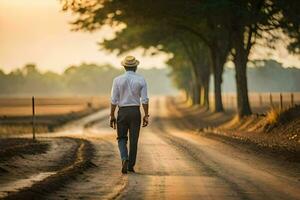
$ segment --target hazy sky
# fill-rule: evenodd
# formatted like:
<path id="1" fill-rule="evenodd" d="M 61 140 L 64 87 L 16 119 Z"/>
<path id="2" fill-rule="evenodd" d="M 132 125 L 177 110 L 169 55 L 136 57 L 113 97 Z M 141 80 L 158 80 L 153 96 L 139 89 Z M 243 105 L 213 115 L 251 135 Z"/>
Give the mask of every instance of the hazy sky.
<path id="1" fill-rule="evenodd" d="M 113 37 L 112 30 L 107 29 L 93 34 L 80 32 L 71 32 L 69 22 L 73 17 L 60 11 L 60 5 L 59 0 L 0 0 L 0 68 L 7 72 L 22 66 L 27 63 L 36 63 L 40 69 L 61 72 L 68 66 L 85 62 L 110 63 L 118 67 L 121 60 L 113 54 L 103 51 L 99 51 L 99 46 L 95 43 L 106 37 Z M 142 62 L 141 67 L 163 67 L 167 56 L 163 54 L 155 57 L 146 57 L 142 55 L 142 50 L 133 52 L 133 54 Z M 289 55 L 280 44 L 278 49 L 272 57 L 284 63 L 285 66 L 295 66 L 300 67 L 300 62 L 299 57 Z M 253 57 L 258 58 L 266 57 L 269 54 L 265 50 L 259 47 Z"/>
<path id="2" fill-rule="evenodd" d="M 45 70 L 49 69 L 54 71 L 61 72 L 68 66 L 72 64 L 79 64 L 83 62 L 110 63 L 117 67 L 120 66 L 120 59 L 114 55 L 103 51 L 99 51 L 98 41 L 105 37 L 112 37 L 112 30 L 107 29 L 93 34 L 81 32 L 71 32 L 69 22 L 73 19 L 70 15 L 60 11 L 61 9 L 59 0 L 0 0 L 0 68 L 7 72 L 18 67 L 22 67 L 26 63 L 31 62 L 36 63 L 40 69 Z M 148 57 L 142 56 L 142 50 L 133 53 L 141 62 L 141 67 L 162 67 L 167 56 L 163 55 L 154 57 Z"/>

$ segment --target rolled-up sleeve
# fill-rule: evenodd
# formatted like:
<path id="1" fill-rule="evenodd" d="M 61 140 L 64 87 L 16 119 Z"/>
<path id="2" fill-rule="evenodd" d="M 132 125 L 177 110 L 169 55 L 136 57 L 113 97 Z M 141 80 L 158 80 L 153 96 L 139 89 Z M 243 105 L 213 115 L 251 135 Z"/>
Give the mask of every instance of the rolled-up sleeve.
<path id="1" fill-rule="evenodd" d="M 119 90 L 116 79 L 114 79 L 111 92 L 111 104 L 116 105 L 118 105 L 120 96 Z"/>
<path id="2" fill-rule="evenodd" d="M 147 84 L 145 80 L 143 80 L 143 82 L 141 92 L 141 103 L 144 104 L 148 104 L 149 102 L 149 100 L 147 92 Z"/>

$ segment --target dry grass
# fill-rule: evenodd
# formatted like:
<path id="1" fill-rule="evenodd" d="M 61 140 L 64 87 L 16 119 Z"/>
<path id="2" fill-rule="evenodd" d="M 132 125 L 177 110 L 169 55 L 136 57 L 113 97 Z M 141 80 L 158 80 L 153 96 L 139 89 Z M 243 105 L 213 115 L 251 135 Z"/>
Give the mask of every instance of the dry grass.
<path id="1" fill-rule="evenodd" d="M 30 123 L 27 123 L 23 124 L 0 124 L 0 138 L 14 135 L 14 136 L 16 135 L 28 133 L 32 133 L 32 127 Z M 42 124 L 37 124 L 35 128 L 36 133 L 44 133 L 49 132 L 49 128 L 48 125 Z"/>
<path id="2" fill-rule="evenodd" d="M 284 110 L 276 108 L 271 108 L 267 113 L 265 119 L 266 119 L 266 123 L 270 125 L 273 125 L 278 123 L 280 118 L 280 116 L 284 111 Z"/>
<path id="3" fill-rule="evenodd" d="M 288 122 L 290 122 L 296 119 L 299 119 L 300 115 L 300 105 L 296 105 L 293 107 L 291 107 L 283 109 L 272 109 L 268 112 L 266 117 L 267 123 L 267 124 L 272 125 L 282 125 Z"/>

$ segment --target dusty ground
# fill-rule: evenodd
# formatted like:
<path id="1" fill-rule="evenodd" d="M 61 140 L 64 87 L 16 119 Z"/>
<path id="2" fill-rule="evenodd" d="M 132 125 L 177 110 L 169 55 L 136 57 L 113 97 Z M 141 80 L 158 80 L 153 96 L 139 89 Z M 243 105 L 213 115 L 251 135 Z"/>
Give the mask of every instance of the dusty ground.
<path id="1" fill-rule="evenodd" d="M 271 157 L 262 155 L 241 146 L 223 142 L 205 137 L 194 130 L 189 120 L 180 119 L 177 113 L 168 106 L 170 102 L 164 98 L 152 99 L 151 110 L 151 123 L 149 127 L 142 129 L 139 144 L 138 160 L 135 174 L 121 175 L 120 170 L 120 163 L 116 139 L 116 133 L 108 127 L 108 110 L 104 110 L 68 125 L 55 133 L 41 135 L 40 142 L 47 144 L 46 150 L 36 154 L 24 154 L 20 157 L 13 157 L 0 161 L 0 165 L 8 172 L 0 174 L 0 193 L 4 199 L 21 199 L 27 197 L 39 199 L 281 199 L 300 199 L 300 167 L 283 161 L 277 162 Z M 220 120 L 230 120 L 213 115 L 206 116 Z M 203 127 L 209 125 L 203 123 Z"/>

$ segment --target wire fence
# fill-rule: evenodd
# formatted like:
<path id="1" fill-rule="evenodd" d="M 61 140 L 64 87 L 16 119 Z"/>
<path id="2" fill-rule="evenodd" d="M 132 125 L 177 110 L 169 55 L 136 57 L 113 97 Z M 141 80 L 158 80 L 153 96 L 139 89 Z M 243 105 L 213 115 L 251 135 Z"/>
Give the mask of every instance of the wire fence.
<path id="1" fill-rule="evenodd" d="M 108 105 L 108 97 L 104 96 L 99 97 L 90 96 L 92 97 L 36 97 L 35 99 L 36 115 L 60 115 L 74 112 L 78 112 L 87 109 L 96 109 Z M 32 112 L 32 99 L 29 97 L 22 98 L 0 98 L 0 118 L 4 116 L 31 116 Z"/>
<path id="2" fill-rule="evenodd" d="M 252 92 L 247 95 L 249 95 L 249 99 L 250 105 L 254 113 L 262 113 L 266 112 L 271 108 L 280 108 L 282 109 L 290 107 L 300 103 L 300 92 L 296 92 L 290 93 L 286 92 L 282 93 L 273 92 L 275 93 L 257 93 Z M 236 93 L 223 93 L 222 96 L 223 105 L 225 109 L 230 110 L 236 110 L 237 108 L 237 102 Z M 214 99 L 214 95 L 210 93 L 210 105 L 213 106 Z"/>

